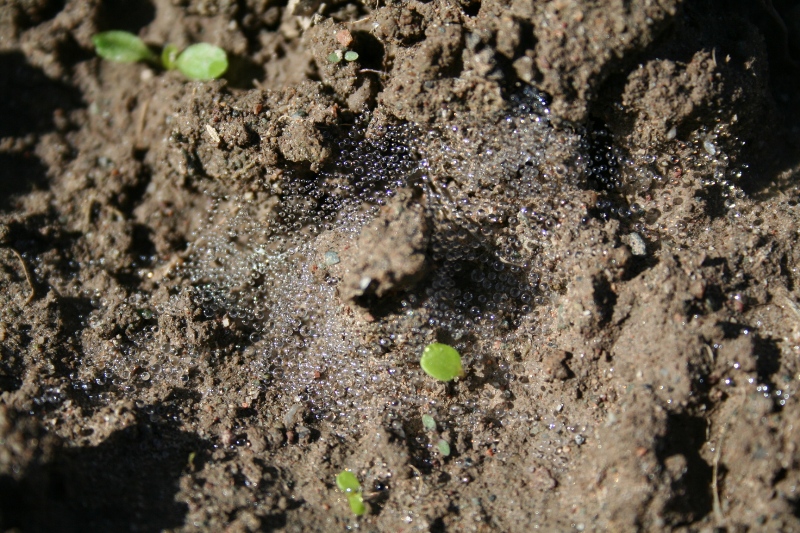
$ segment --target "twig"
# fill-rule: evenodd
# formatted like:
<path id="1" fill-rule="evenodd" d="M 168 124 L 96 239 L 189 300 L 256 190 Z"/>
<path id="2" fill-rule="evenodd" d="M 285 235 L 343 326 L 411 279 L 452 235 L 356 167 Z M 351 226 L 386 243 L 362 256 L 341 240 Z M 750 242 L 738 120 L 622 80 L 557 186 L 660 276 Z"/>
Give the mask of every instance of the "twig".
<path id="1" fill-rule="evenodd" d="M 135 144 L 136 148 L 140 150 L 146 148 L 142 144 L 142 136 L 145 125 L 146 119 L 146 115 L 148 111 L 151 99 L 147 98 L 142 106 L 138 119 L 136 127 L 135 138 Z"/>
<path id="2" fill-rule="evenodd" d="M 712 365 L 713 365 L 715 361 L 715 357 L 712 348 L 707 344 L 703 345 L 709 358 Z"/>
<path id="3" fill-rule="evenodd" d="M 35 295 L 35 287 L 33 283 L 32 277 L 22 256 L 16 249 L 10 246 L 2 246 L 11 251 L 17 258 L 22 266 L 25 277 L 30 289 L 30 294 L 26 300 L 24 305 L 28 305 L 33 299 Z"/>
<path id="4" fill-rule="evenodd" d="M 722 510 L 719 492 L 719 468 L 725 436 L 730 426 L 731 419 L 735 417 L 743 407 L 746 401 L 747 397 L 746 393 L 742 389 L 741 401 L 739 406 L 735 408 L 727 417 L 719 432 L 719 441 L 716 448 L 712 466 L 712 476 L 711 485 L 713 498 L 713 502 L 712 506 L 717 525 L 721 527 L 725 526 L 725 518 Z"/>
<path id="5" fill-rule="evenodd" d="M 419 482 L 418 485 L 418 492 L 421 494 L 424 487 L 424 481 L 422 473 L 412 464 L 409 464 L 409 467 L 417 474 L 417 478 Z"/>
<path id="6" fill-rule="evenodd" d="M 365 72 L 377 74 L 381 76 L 387 76 L 388 74 L 387 72 L 380 70 L 368 68 L 363 68 L 359 70 L 359 73 L 365 73 Z"/>

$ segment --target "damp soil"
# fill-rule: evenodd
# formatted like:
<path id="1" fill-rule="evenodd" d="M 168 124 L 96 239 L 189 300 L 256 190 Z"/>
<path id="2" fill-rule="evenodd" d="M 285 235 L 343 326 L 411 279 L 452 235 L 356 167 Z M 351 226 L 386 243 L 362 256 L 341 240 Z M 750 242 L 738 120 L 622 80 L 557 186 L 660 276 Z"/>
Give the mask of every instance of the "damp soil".
<path id="1" fill-rule="evenodd" d="M 793 1 L 441 0 L 404 2 L 151 0 L 123 2 L 10 0 L 0 4 L 0 476 L 0 527 L 5 531 L 636 531 L 800 531 L 800 96 L 800 11 Z M 232 63 L 223 81 L 190 82 L 149 65 L 104 63 L 92 52 L 91 35 L 110 29 L 132 30 L 153 46 L 207 41 L 227 49 Z M 417 365 L 425 342 L 453 343 L 464 354 L 466 375 L 455 383 L 435 383 Z M 358 475 L 369 512 L 356 518 L 334 480 L 346 468 Z M 358 181 L 360 161 L 390 182 L 380 194 Z M 357 51 L 356 61 L 329 59 L 335 51 Z M 432 414 L 437 428 L 423 427 L 422 414 Z"/>

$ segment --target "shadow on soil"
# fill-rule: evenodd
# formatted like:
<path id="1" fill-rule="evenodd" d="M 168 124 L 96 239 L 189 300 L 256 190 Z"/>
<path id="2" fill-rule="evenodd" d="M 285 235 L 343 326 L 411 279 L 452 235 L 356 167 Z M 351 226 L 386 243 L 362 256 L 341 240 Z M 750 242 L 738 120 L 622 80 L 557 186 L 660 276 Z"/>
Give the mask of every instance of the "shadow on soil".
<path id="1" fill-rule="evenodd" d="M 6 475 L 0 477 L 0 526 L 3 530 L 80 532 L 99 531 L 157 531 L 182 525 L 187 511 L 186 505 L 175 501 L 179 477 L 188 466 L 190 454 L 208 448 L 207 443 L 192 434 L 178 430 L 174 421 L 151 423 L 146 411 L 154 411 L 147 406 L 136 412 L 136 423 L 115 432 L 97 446 L 77 448 L 59 447 L 49 462 L 32 466 L 18 480 Z"/>
<path id="2" fill-rule="evenodd" d="M 70 111 L 82 105 L 80 94 L 75 88 L 48 77 L 39 69 L 29 65 L 20 52 L 0 53 L 0 96 L 0 138 L 18 137 L 48 132 L 55 129 L 54 116 L 67 117 Z M 9 209 L 11 197 L 44 186 L 46 182 L 46 168 L 30 149 L 16 147 L 9 150 L 0 151 L 0 209 Z M 27 141 L 18 144 L 26 145 Z"/>

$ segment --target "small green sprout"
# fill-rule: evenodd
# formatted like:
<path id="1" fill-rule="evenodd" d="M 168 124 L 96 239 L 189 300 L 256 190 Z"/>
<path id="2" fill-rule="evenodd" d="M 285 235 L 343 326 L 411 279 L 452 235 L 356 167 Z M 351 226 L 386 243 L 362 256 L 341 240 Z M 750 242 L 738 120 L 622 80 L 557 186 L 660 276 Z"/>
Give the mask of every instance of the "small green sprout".
<path id="1" fill-rule="evenodd" d="M 345 470 L 336 475 L 336 486 L 346 494 L 351 511 L 357 516 L 361 516 L 366 512 L 366 508 L 363 502 L 363 497 L 360 483 L 355 475 L 349 471 Z"/>
<path id="2" fill-rule="evenodd" d="M 423 427 L 428 431 L 435 431 L 437 427 L 437 424 L 434 418 L 429 415 L 425 414 L 421 416 Z"/>
<path id="3" fill-rule="evenodd" d="M 175 65 L 187 78 L 195 80 L 208 80 L 218 78 L 224 74 L 228 67 L 228 61 L 226 53 L 223 49 L 207 43 L 199 43 L 189 46 L 176 58 Z"/>
<path id="4" fill-rule="evenodd" d="M 138 37 L 131 33 L 123 31 L 110 31 L 93 35 L 92 40 L 96 48 L 97 53 L 103 58 L 114 62 L 129 63 L 141 61 L 154 61 L 157 57 L 144 42 Z"/>
<path id="5" fill-rule="evenodd" d="M 327 59 L 329 62 L 335 64 L 340 62 L 344 59 L 345 61 L 350 62 L 356 61 L 359 57 L 359 54 L 357 52 L 350 50 L 336 50 L 327 55 Z"/>
<path id="6" fill-rule="evenodd" d="M 451 452 L 450 446 L 448 442 L 446 440 L 442 439 L 437 442 L 437 447 L 440 453 L 445 457 L 449 456 Z"/>
<path id="7" fill-rule="evenodd" d="M 457 350 L 448 345 L 440 343 L 432 343 L 425 347 L 420 362 L 421 367 L 425 373 L 434 378 L 441 381 L 450 381 L 457 377 L 464 376 L 462 365 L 461 357 Z"/>
<path id="8" fill-rule="evenodd" d="M 92 39 L 98 54 L 105 59 L 116 62 L 132 62 L 145 61 L 161 65 L 168 70 L 178 69 L 188 78 L 194 80 L 208 80 L 218 78 L 224 74 L 228 67 L 228 60 L 226 52 L 222 49 L 207 43 L 199 43 L 189 46 L 181 53 L 174 44 L 169 44 L 164 47 L 160 57 L 153 53 L 147 45 L 138 37 L 131 33 L 123 31 L 109 31 L 94 35 Z"/>
<path id="9" fill-rule="evenodd" d="M 172 44 L 167 44 L 162 51 L 161 58 L 161 62 L 164 68 L 168 70 L 173 70 L 177 68 L 176 61 L 180 51 L 176 45 Z"/>

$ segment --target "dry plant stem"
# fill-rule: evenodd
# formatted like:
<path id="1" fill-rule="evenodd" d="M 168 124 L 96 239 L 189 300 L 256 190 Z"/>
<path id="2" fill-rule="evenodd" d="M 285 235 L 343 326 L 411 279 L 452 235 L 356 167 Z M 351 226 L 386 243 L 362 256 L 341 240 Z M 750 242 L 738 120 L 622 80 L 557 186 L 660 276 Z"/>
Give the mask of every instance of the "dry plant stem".
<path id="1" fill-rule="evenodd" d="M 388 76 L 387 72 L 375 69 L 365 68 L 359 69 L 359 73 L 365 73 L 365 72 L 369 73 L 373 73 L 377 74 L 381 76 Z"/>
<path id="2" fill-rule="evenodd" d="M 32 301 L 35 296 L 35 287 L 33 283 L 32 277 L 22 256 L 15 248 L 8 246 L 3 246 L 10 251 L 16 256 L 20 263 L 22 267 L 25 277 L 30 289 L 29 295 L 24 304 L 24 305 L 28 305 Z"/>
<path id="3" fill-rule="evenodd" d="M 410 464 L 409 466 L 416 474 L 416 476 L 418 480 L 418 491 L 421 495 L 424 489 L 424 479 L 422 474 L 415 466 Z"/>
<path id="4" fill-rule="evenodd" d="M 142 142 L 142 138 L 143 132 L 146 122 L 146 115 L 148 111 L 151 99 L 147 99 L 143 104 L 138 118 L 135 136 L 135 145 L 139 150 L 147 148 L 146 144 Z"/>

